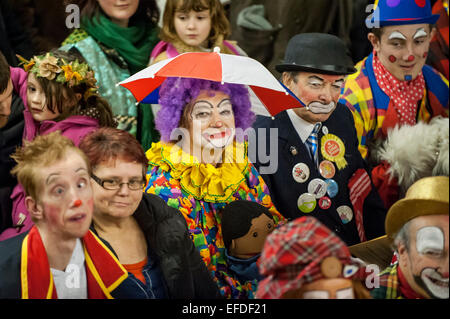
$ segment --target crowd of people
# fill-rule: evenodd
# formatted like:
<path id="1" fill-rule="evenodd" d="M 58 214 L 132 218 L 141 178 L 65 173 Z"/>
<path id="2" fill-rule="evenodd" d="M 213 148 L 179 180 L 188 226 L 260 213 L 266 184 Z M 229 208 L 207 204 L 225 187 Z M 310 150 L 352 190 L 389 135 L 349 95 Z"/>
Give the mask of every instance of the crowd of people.
<path id="1" fill-rule="evenodd" d="M 12 16 L 21 12 L 8 1 L 1 3 L 0 17 L 0 298 L 47 299 L 378 299 L 449 299 L 449 161 L 448 0 L 307 1 L 131 0 L 63 0 L 56 7 L 74 5 L 79 11 L 79 29 L 66 30 L 37 46 L 38 36 Z M 271 109 L 271 90 L 255 78 L 252 84 L 241 79 L 255 77 L 262 68 L 282 88 L 286 103 L 283 109 Z M 215 80 L 217 71 L 206 64 L 217 60 L 217 53 L 222 61 L 232 58 L 254 60 L 245 70 L 223 69 L 231 81 Z M 161 74 L 137 77 L 180 60 L 189 52 L 198 63 Z M 155 86 L 144 99 L 123 82 L 133 78 L 141 90 Z M 373 284 L 367 281 L 375 252 L 379 272 Z M 360 12 L 373 3 L 372 14 Z"/>

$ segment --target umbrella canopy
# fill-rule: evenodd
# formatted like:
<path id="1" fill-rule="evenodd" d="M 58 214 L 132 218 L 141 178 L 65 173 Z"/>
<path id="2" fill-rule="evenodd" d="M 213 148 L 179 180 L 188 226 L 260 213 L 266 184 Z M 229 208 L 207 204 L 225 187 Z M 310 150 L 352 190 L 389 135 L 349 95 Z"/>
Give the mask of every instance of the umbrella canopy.
<path id="1" fill-rule="evenodd" d="M 148 96 L 155 96 L 155 90 L 157 90 L 167 77 L 173 77 L 194 78 L 226 83 L 245 85 L 251 89 L 272 116 L 274 116 L 280 112 L 292 108 L 296 108 L 304 106 L 302 102 L 273 76 L 261 63 L 251 58 L 242 56 L 223 54 L 216 48 L 214 52 L 191 52 L 182 54 L 170 59 L 164 60 L 152 65 L 121 82 L 118 84 L 130 90 L 138 102 L 145 100 Z"/>

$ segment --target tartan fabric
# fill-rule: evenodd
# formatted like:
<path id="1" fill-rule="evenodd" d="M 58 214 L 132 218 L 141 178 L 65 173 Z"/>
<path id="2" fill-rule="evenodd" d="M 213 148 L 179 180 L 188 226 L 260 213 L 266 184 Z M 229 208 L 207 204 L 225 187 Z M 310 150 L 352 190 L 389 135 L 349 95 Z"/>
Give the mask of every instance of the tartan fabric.
<path id="1" fill-rule="evenodd" d="M 321 272 L 320 267 L 321 262 L 325 257 L 333 256 L 339 259 L 343 265 L 350 265 L 359 266 L 352 261 L 350 253 L 346 245 L 337 236 L 314 217 L 306 216 L 294 220 L 275 230 L 267 237 L 262 253 L 261 257 L 258 262 L 259 271 L 265 277 L 259 284 L 255 298 L 270 299 L 278 299 L 287 291 L 298 289 L 303 285 L 324 278 Z"/>
<path id="2" fill-rule="evenodd" d="M 384 93 L 376 82 L 372 64 L 373 54 L 371 54 L 356 65 L 357 72 L 348 76 L 338 102 L 347 106 L 350 110 L 354 118 L 355 126 L 359 144 L 358 148 L 363 158 L 368 158 L 368 146 L 370 141 L 377 138 L 385 138 L 387 134 L 387 129 L 394 126 L 399 122 L 389 97 Z M 424 66 L 422 71 L 425 78 L 426 87 L 422 100 L 418 109 L 417 119 L 420 121 L 429 122 L 431 118 L 440 115 L 448 118 L 448 105 L 449 101 L 448 88 L 449 85 L 444 76 L 428 66 Z"/>
<path id="3" fill-rule="evenodd" d="M 433 7 L 432 14 L 439 14 L 440 17 L 436 24 L 437 31 L 435 36 L 432 40 L 430 44 L 430 49 L 428 57 L 427 63 L 436 69 L 440 72 L 445 76 L 448 81 L 449 77 L 449 26 L 448 3 L 446 8 L 442 0 L 438 0 Z"/>
<path id="4" fill-rule="evenodd" d="M 397 263 L 385 269 L 379 276 L 379 287 L 374 289 L 370 292 L 372 297 L 375 299 L 405 299 L 401 295 L 399 285 L 398 272 L 397 267 L 398 269 L 398 263 Z"/>

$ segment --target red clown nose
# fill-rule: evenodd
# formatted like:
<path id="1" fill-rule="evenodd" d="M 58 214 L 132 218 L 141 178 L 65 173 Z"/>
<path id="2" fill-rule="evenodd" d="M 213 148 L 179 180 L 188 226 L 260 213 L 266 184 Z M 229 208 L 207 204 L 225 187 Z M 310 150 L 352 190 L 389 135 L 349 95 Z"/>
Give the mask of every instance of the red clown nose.
<path id="1" fill-rule="evenodd" d="M 408 62 L 410 62 L 414 61 L 415 58 L 414 55 L 410 55 L 408 58 Z"/>
<path id="2" fill-rule="evenodd" d="M 82 201 L 79 199 L 77 199 L 74 203 L 74 207 L 78 207 L 82 205 Z"/>

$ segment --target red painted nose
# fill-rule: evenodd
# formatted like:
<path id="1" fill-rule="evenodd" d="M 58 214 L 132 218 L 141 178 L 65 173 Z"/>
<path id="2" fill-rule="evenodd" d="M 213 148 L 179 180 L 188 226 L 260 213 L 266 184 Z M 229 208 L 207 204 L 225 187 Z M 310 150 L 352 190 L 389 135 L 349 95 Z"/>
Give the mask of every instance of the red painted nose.
<path id="1" fill-rule="evenodd" d="M 414 55 L 410 55 L 408 58 L 408 62 L 410 62 L 414 61 L 415 58 Z"/>
<path id="2" fill-rule="evenodd" d="M 78 207 L 82 205 L 82 201 L 79 199 L 77 199 L 74 203 L 74 207 Z"/>

